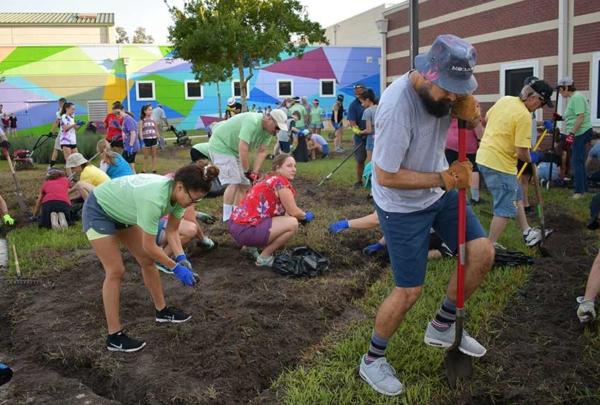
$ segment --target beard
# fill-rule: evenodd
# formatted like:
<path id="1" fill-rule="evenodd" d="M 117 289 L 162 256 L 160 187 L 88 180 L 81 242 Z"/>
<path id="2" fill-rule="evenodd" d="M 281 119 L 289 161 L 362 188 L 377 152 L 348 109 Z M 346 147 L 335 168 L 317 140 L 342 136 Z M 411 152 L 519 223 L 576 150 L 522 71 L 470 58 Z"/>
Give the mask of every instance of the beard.
<path id="1" fill-rule="evenodd" d="M 430 86 L 425 85 L 417 89 L 417 92 L 420 97 L 427 112 L 432 115 L 438 118 L 441 118 L 449 114 L 452 104 L 450 101 L 443 101 L 445 100 L 436 101 L 432 98 L 429 92 Z"/>

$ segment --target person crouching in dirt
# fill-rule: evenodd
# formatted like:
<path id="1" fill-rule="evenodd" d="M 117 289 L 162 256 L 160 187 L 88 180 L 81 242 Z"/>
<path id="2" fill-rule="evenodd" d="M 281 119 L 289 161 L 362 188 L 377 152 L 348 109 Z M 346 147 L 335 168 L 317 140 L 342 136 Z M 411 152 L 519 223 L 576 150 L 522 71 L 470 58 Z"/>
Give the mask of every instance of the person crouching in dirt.
<path id="1" fill-rule="evenodd" d="M 287 117 L 283 111 L 276 109 L 265 115 L 251 112 L 238 114 L 216 126 L 209 141 L 209 151 L 211 160 L 220 170 L 219 179 L 222 185 L 227 185 L 223 198 L 223 222 L 228 221 L 234 208 L 241 200 L 253 182 L 257 180 L 260 171 L 268 152 L 266 148 L 278 130 L 287 130 Z M 252 170 L 250 166 L 250 154 L 251 150 L 256 150 Z"/>
<path id="2" fill-rule="evenodd" d="M 105 279 L 103 285 L 103 299 L 108 329 L 106 348 L 111 351 L 134 352 L 143 348 L 146 342 L 126 336 L 123 330 L 119 314 L 119 299 L 121 283 L 125 270 L 120 249 L 122 243 L 141 266 L 144 283 L 152 298 L 156 313 L 155 322 L 181 323 L 189 320 L 191 315 L 166 305 L 159 274 L 154 265 L 156 261 L 171 270 L 186 287 L 195 285 L 198 279 L 184 253 L 178 231 L 185 208 L 192 206 L 208 192 L 212 181 L 218 174 L 218 169 L 212 165 L 206 170 L 194 163 L 178 169 L 173 179 L 151 174 L 144 174 L 122 177 L 105 183 L 91 191 L 83 207 L 83 229 L 105 271 Z M 169 215 L 165 231 L 167 240 L 175 256 L 175 260 L 169 258 L 156 242 L 160 218 Z"/>
<path id="3" fill-rule="evenodd" d="M 104 139 L 97 142 L 96 152 L 100 155 L 101 160 L 100 165 L 100 169 L 107 174 L 110 179 L 113 179 L 134 174 L 134 173 L 130 166 L 121 155 L 113 151 L 109 142 Z"/>
<path id="4" fill-rule="evenodd" d="M 291 183 L 296 174 L 296 163 L 293 157 L 288 154 L 279 154 L 272 161 L 272 172 L 252 187 L 238 207 L 234 209 L 229 224 L 229 231 L 235 241 L 242 245 L 244 250 L 249 253 L 255 258 L 257 266 L 263 266 L 272 267 L 274 260 L 273 253 L 280 248 L 297 232 L 299 221 L 309 222 L 314 219 L 314 214 L 310 211 L 303 211 L 296 205 L 295 196 L 296 192 Z M 262 248 L 260 255 L 257 248 Z"/>
<path id="5" fill-rule="evenodd" d="M 71 222 L 71 208 L 72 204 L 69 195 L 69 191 L 70 185 L 65 173 L 62 170 L 51 168 L 47 172 L 45 181 L 43 182 L 32 215 L 37 216 L 39 226 L 45 228 L 57 230 L 66 229 Z"/>
<path id="6" fill-rule="evenodd" d="M 551 99 L 553 91 L 552 87 L 542 80 L 533 77 L 522 89 L 519 96 L 506 96 L 497 101 L 487 112 L 486 127 L 476 157 L 476 162 L 493 199 L 493 217 L 490 225 L 489 238 L 495 245 L 505 229 L 509 219 L 516 217 L 517 223 L 522 232 L 524 242 L 529 247 L 533 247 L 542 241 L 541 229 L 529 227 L 525 212 L 522 197 L 522 191 L 517 178 L 517 159 L 532 165 L 530 156 L 532 125 L 531 113 L 545 105 L 552 107 Z"/>
<path id="7" fill-rule="evenodd" d="M 72 193 L 79 194 L 73 198 L 81 197 L 85 201 L 88 197 L 89 193 L 96 187 L 111 179 L 104 171 L 103 171 L 92 164 L 80 153 L 73 153 L 68 158 L 65 165 L 66 169 L 70 169 L 75 173 L 79 173 L 79 181 L 73 185 L 70 191 Z"/>
<path id="8" fill-rule="evenodd" d="M 470 44 L 453 35 L 439 35 L 428 52 L 415 57 L 416 70 L 409 71 L 386 88 L 380 100 L 375 119 L 377 123 L 377 139 L 373 153 L 373 169 L 372 190 L 381 228 L 385 237 L 396 287 L 379 307 L 368 352 L 361 357 L 359 375 L 376 391 L 390 396 L 399 395 L 404 389 L 392 367 L 384 357 L 387 344 L 421 294 L 426 274 L 429 236 L 432 227 L 453 252 L 457 247 L 458 209 L 458 189 L 469 188 L 472 168 L 470 162 L 453 162 L 449 168 L 444 153 L 446 136 L 450 123 L 450 115 L 470 121 L 469 126 L 475 127 L 475 104 L 469 95 L 476 89 L 477 83 L 472 73 L 477 53 Z M 471 207 L 466 208 L 466 234 L 465 299 L 472 295 L 493 264 L 494 250 Z M 434 347 L 447 348 L 453 344 L 455 336 L 456 302 L 456 275 L 449 280 L 446 295 L 436 316 L 426 327 L 424 342 Z M 472 337 L 464 332 L 459 349 L 468 356 L 481 357 L 487 350 Z"/>
<path id="9" fill-rule="evenodd" d="M 2 220 L 3 224 L 7 226 L 11 226 L 14 225 L 14 220 L 10 214 L 5 200 L 3 199 L 1 195 L 0 196 L 0 213 L 2 216 Z"/>

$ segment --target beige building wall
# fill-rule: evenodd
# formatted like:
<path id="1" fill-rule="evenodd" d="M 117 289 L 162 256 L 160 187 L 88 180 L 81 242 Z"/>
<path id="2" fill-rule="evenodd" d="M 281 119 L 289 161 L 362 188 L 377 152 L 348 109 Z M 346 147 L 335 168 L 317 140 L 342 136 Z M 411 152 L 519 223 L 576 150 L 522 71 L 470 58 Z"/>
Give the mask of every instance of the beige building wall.
<path id="1" fill-rule="evenodd" d="M 325 35 L 329 42 L 329 46 L 357 46 L 380 47 L 382 42 L 381 35 L 378 30 L 375 22 L 381 18 L 386 5 L 382 4 L 381 5 L 345 20 L 339 22 L 326 28 Z"/>
<path id="2" fill-rule="evenodd" d="M 101 26 L 14 26 L 12 27 L 0 27 L 0 45 L 39 45 L 50 44 L 54 45 L 61 44 L 75 45 L 80 44 L 101 44 L 114 43 L 114 27 Z"/>

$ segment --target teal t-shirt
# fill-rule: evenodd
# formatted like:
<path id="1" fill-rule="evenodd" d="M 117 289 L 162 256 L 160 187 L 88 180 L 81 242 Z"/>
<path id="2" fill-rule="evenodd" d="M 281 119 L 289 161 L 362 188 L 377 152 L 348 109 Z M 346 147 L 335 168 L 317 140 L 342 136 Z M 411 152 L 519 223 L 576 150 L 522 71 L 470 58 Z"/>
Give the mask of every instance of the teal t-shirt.
<path id="1" fill-rule="evenodd" d="M 305 108 L 302 104 L 298 103 L 297 103 L 293 105 L 288 109 L 288 116 L 291 117 L 293 113 L 297 111 L 300 115 L 300 119 L 299 120 L 295 120 L 296 122 L 296 127 L 299 129 L 304 129 L 305 127 L 305 118 L 307 114 L 307 112 Z"/>
<path id="2" fill-rule="evenodd" d="M 588 103 L 584 96 L 576 90 L 569 98 L 564 116 L 566 123 L 566 127 L 567 133 L 572 132 L 576 119 L 579 114 L 584 114 L 584 118 L 579 130 L 575 134 L 576 136 L 581 135 L 592 128 L 590 117 L 590 108 Z"/>
<path id="3" fill-rule="evenodd" d="M 95 188 L 93 192 L 100 206 L 113 219 L 125 225 L 139 225 L 147 234 L 157 235 L 160 218 L 171 213 L 177 218 L 183 218 L 184 208 L 176 203 L 172 205 L 170 201 L 174 181 L 164 176 L 152 174 L 139 174 L 121 177 L 106 182 Z"/>
<path id="4" fill-rule="evenodd" d="M 311 107 L 310 112 L 311 124 L 316 125 L 320 124 L 321 122 L 321 118 L 324 112 L 322 108 L 320 107 L 313 107 L 315 106 Z"/>
<path id="5" fill-rule="evenodd" d="M 213 132 L 209 142 L 209 150 L 214 153 L 239 157 L 239 144 L 240 140 L 247 142 L 250 150 L 254 150 L 263 145 L 269 145 L 273 136 L 263 129 L 262 122 L 264 115 L 260 113 L 248 112 L 238 114 L 227 120 L 221 122 L 213 128 Z"/>

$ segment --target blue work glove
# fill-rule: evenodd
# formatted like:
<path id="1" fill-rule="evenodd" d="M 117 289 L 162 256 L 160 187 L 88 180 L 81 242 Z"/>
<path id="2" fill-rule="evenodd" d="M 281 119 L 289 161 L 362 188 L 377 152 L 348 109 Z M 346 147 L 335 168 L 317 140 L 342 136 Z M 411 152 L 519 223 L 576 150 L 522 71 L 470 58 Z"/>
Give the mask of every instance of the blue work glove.
<path id="1" fill-rule="evenodd" d="M 177 263 L 182 265 L 186 267 L 191 270 L 193 270 L 191 263 L 190 263 L 185 254 L 181 254 L 177 256 L 176 256 L 175 260 Z"/>
<path id="2" fill-rule="evenodd" d="M 543 154 L 539 152 L 533 151 L 531 151 L 530 154 L 531 162 L 535 164 L 539 163 L 539 161 L 541 161 L 543 157 Z"/>
<path id="3" fill-rule="evenodd" d="M 343 219 L 329 225 L 329 231 L 334 234 L 340 233 L 344 230 L 349 228 L 349 224 L 347 219 Z"/>
<path id="4" fill-rule="evenodd" d="M 550 132 L 554 131 L 553 130 L 553 120 L 551 120 L 547 119 L 543 121 L 544 125 L 544 128 Z"/>
<path id="5" fill-rule="evenodd" d="M 375 243 L 371 244 L 364 248 L 362 252 L 364 255 L 368 256 L 372 256 L 380 250 L 384 248 L 386 246 L 378 242 Z"/>
<path id="6" fill-rule="evenodd" d="M 309 211 L 306 211 L 305 213 L 305 217 L 303 221 L 307 222 L 306 223 L 310 222 L 314 219 L 314 215 L 313 212 Z"/>
<path id="7" fill-rule="evenodd" d="M 171 269 L 175 275 L 183 284 L 187 286 L 191 286 L 195 285 L 198 281 L 198 276 L 189 269 L 182 264 L 178 262 L 175 267 Z"/>
<path id="8" fill-rule="evenodd" d="M 86 122 L 81 120 L 77 120 L 75 121 L 76 125 L 81 126 L 83 126 L 85 123 Z"/>

